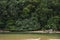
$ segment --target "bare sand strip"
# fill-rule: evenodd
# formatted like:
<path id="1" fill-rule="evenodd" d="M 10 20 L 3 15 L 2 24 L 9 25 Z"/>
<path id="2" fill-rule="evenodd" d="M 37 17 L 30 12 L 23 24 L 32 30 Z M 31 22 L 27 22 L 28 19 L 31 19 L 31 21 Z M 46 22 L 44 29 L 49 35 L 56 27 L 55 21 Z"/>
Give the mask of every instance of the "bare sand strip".
<path id="1" fill-rule="evenodd" d="M 40 38 L 31 38 L 29 39 L 23 39 L 26 40 L 40 40 Z"/>
<path id="2" fill-rule="evenodd" d="M 48 39 L 51 40 L 60 40 L 60 39 Z"/>

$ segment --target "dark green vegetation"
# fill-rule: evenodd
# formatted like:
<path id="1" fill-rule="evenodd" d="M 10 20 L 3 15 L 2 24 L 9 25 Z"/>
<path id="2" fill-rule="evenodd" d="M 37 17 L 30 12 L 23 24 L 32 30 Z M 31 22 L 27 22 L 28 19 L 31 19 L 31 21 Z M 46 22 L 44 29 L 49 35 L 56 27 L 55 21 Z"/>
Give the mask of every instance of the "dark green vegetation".
<path id="1" fill-rule="evenodd" d="M 0 30 L 10 30 L 15 31 L 13 30 L 18 31 L 24 31 L 37 30 L 46 30 L 51 29 L 56 30 L 60 30 L 60 0 L 0 0 Z"/>

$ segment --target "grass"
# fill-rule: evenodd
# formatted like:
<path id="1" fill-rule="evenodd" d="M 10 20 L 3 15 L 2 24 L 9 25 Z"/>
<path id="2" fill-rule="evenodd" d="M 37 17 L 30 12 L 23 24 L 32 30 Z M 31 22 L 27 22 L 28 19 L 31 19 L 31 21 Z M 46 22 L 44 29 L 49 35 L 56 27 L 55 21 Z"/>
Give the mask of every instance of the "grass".
<path id="1" fill-rule="evenodd" d="M 60 34 L 47 34 L 49 33 L 45 34 L 24 34 L 20 33 L 22 34 L 0 34 L 0 40 L 20 40 L 30 38 L 41 38 L 41 40 L 47 40 L 51 38 L 58 39 L 60 39 Z"/>

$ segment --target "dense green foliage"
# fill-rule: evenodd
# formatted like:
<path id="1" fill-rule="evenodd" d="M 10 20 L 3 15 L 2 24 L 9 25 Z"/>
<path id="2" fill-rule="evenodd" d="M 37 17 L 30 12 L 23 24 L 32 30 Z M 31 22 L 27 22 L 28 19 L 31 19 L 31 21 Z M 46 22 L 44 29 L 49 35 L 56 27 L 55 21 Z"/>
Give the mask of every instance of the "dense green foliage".
<path id="1" fill-rule="evenodd" d="M 11 30 L 22 31 L 35 30 L 42 30 L 51 29 L 56 30 L 60 30 L 60 0 L 0 0 L 0 30 Z"/>

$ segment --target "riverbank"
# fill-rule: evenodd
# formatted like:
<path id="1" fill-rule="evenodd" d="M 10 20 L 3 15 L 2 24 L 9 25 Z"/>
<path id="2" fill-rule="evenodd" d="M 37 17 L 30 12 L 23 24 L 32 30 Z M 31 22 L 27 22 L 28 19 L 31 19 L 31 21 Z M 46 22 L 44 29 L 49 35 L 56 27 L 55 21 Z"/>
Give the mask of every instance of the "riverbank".
<path id="1" fill-rule="evenodd" d="M 60 38 L 60 34 L 50 34 L 46 33 L 48 34 L 0 34 L 0 40 L 17 40 L 30 39 L 35 39 L 40 38 L 42 40 L 55 39 L 59 39 Z"/>

